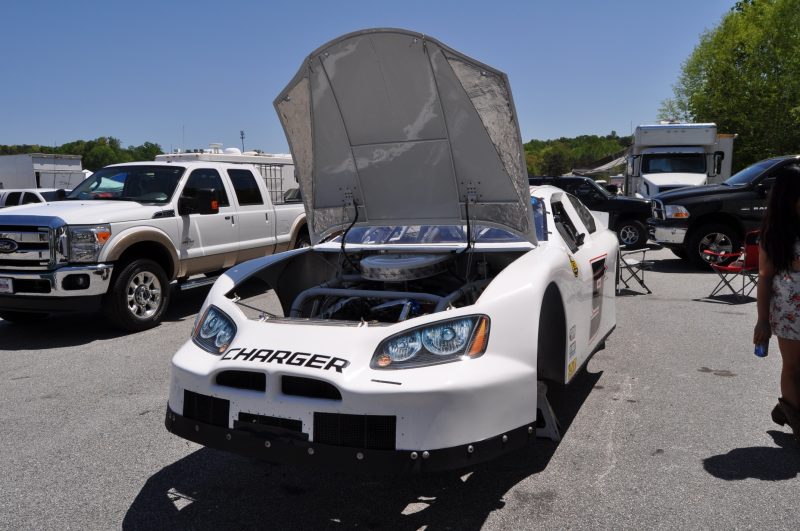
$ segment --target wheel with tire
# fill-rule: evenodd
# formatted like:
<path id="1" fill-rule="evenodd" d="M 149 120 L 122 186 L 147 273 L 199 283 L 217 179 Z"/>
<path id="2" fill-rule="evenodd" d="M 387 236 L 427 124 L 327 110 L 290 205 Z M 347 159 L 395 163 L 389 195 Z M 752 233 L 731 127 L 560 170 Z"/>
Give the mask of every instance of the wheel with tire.
<path id="1" fill-rule="evenodd" d="M 670 250 L 674 255 L 683 260 L 687 260 L 687 256 L 686 249 L 681 247 L 682 248 L 671 247 Z"/>
<path id="2" fill-rule="evenodd" d="M 311 243 L 309 234 L 305 229 L 299 233 L 295 241 L 294 249 L 298 249 L 312 246 Z"/>
<path id="3" fill-rule="evenodd" d="M 631 249 L 639 249 L 645 246 L 648 239 L 648 232 L 646 227 L 641 221 L 633 219 L 621 221 L 617 226 L 616 232 L 621 246 Z"/>
<path id="4" fill-rule="evenodd" d="M 0 314 L 0 319 L 13 323 L 22 324 L 34 323 L 46 318 L 49 314 L 43 313 L 15 312 L 14 311 L 2 311 Z"/>
<path id="5" fill-rule="evenodd" d="M 139 331 L 151 328 L 159 324 L 162 319 L 168 305 L 170 297 L 169 281 L 161 266 L 152 260 L 146 259 L 136 259 L 124 266 L 115 277 L 104 302 L 104 309 L 111 323 L 118 328 L 129 331 Z"/>
<path id="6" fill-rule="evenodd" d="M 708 262 L 705 258 L 703 251 L 708 250 L 717 253 L 729 253 L 738 251 L 741 246 L 741 238 L 738 233 L 731 227 L 725 224 L 717 223 L 708 223 L 691 232 L 688 239 L 686 251 L 688 260 L 693 264 L 699 268 L 707 269 Z"/>

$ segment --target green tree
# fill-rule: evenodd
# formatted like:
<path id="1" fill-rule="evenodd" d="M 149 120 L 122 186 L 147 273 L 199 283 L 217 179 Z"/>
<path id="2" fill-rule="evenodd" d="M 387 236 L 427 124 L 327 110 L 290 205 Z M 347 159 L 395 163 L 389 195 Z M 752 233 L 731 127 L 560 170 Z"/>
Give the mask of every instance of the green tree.
<path id="1" fill-rule="evenodd" d="M 744 0 L 737 3 L 716 28 L 703 34 L 698 45 L 683 65 L 681 74 L 673 89 L 674 97 L 663 102 L 659 114 L 662 118 L 675 117 L 689 121 L 717 123 L 721 132 L 739 133 L 734 150 L 734 165 L 736 170 L 766 157 L 800 152 L 800 30 L 800 0 Z"/>

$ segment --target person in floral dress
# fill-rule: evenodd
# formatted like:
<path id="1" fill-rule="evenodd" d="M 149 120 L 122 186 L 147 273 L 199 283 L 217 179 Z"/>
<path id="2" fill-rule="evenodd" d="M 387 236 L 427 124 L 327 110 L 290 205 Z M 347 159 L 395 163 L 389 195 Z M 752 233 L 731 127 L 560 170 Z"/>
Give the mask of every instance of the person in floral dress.
<path id="1" fill-rule="evenodd" d="M 800 442 L 800 165 L 792 165 L 782 168 L 776 176 L 768 200 L 767 210 L 761 226 L 759 261 L 759 278 L 757 292 L 757 310 L 758 316 L 753 338 L 754 344 L 766 343 L 774 332 L 777 337 L 782 360 L 780 387 L 782 396 L 772 411 L 772 419 L 781 426 L 789 423 L 796 441 Z"/>

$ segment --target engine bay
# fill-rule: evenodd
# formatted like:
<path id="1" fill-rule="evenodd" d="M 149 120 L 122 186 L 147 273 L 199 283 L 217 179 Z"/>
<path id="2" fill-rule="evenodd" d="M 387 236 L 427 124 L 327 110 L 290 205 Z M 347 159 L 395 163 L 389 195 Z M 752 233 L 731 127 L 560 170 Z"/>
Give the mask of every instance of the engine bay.
<path id="1" fill-rule="evenodd" d="M 263 320 L 278 319 L 380 325 L 400 322 L 420 316 L 474 304 L 494 277 L 522 253 L 516 251 L 479 253 L 471 249 L 464 252 L 420 253 L 408 252 L 365 251 L 342 253 L 323 252 L 311 250 L 266 267 L 247 279 L 227 295 L 248 310 L 258 310 L 259 305 L 249 302 L 266 291 L 274 290 L 283 309 L 283 316 L 272 315 L 262 310 L 249 317 Z"/>

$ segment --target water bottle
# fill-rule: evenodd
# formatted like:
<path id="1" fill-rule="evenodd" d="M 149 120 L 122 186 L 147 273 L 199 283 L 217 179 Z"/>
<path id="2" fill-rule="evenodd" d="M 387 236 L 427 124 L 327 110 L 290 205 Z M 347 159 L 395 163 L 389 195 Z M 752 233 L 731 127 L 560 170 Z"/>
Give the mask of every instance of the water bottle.
<path id="1" fill-rule="evenodd" d="M 755 356 L 762 358 L 768 356 L 768 349 L 769 345 L 768 341 L 763 343 L 757 344 L 756 343 L 754 351 Z"/>

